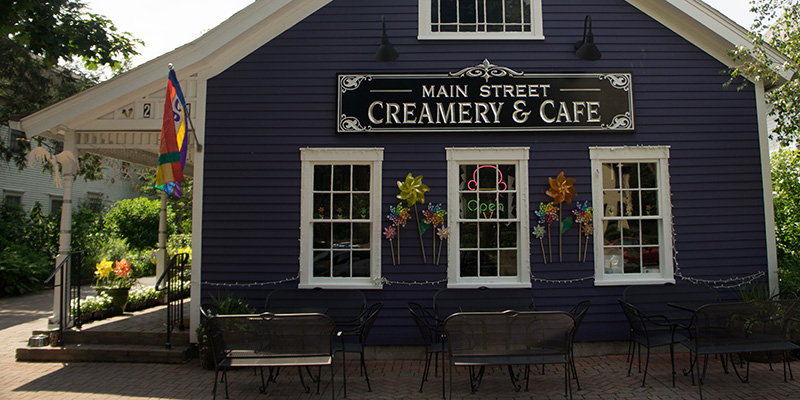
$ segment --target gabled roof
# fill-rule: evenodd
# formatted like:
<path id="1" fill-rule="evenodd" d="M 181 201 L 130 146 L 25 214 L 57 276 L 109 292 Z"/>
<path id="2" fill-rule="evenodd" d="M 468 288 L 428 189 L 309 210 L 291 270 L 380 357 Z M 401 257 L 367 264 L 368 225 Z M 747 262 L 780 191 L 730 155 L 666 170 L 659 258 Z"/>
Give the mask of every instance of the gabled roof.
<path id="1" fill-rule="evenodd" d="M 160 118 L 126 121 L 114 117 L 122 109 L 145 99 L 152 99 L 159 111 L 166 82 L 167 64 L 173 63 L 182 81 L 186 79 L 196 81 L 196 91 L 188 91 L 189 103 L 194 99 L 204 99 L 205 81 L 218 74 L 330 2 L 332 0 L 256 0 L 256 1 L 198 39 L 129 71 L 22 119 L 20 127 L 29 137 L 39 135 L 57 137 L 67 131 L 160 132 Z M 661 23 L 724 64 L 734 66 L 726 51 L 739 46 L 751 46 L 746 30 L 701 1 L 697 0 L 625 0 L 630 4 Z M 200 103 L 193 110 L 195 121 L 203 121 L 205 111 Z M 783 64 L 786 58 L 774 51 L 772 56 L 777 65 Z M 784 78 L 789 79 L 792 71 L 785 71 Z"/>

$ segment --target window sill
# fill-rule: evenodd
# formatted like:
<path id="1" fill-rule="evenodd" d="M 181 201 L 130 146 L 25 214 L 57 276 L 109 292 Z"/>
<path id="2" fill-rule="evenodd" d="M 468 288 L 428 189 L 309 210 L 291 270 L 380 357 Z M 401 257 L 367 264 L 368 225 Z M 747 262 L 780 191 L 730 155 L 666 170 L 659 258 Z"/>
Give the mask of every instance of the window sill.
<path id="1" fill-rule="evenodd" d="M 507 289 L 516 288 L 531 288 L 532 286 L 530 282 L 526 283 L 520 282 L 497 282 L 493 283 L 485 282 L 468 282 L 454 283 L 448 282 L 447 288 L 464 289 L 472 289 L 484 287 L 489 288 Z"/>
<path id="2" fill-rule="evenodd" d="M 297 284 L 299 289 L 312 289 L 316 288 L 327 289 L 358 289 L 369 290 L 382 289 L 382 283 L 376 283 L 369 281 L 371 282 L 323 282 L 301 283 Z"/>
<path id="3" fill-rule="evenodd" d="M 503 33 L 489 34 L 483 33 L 479 34 L 467 33 L 427 33 L 427 34 L 418 34 L 418 40 L 535 40 L 540 41 L 546 38 L 542 35 L 537 35 L 529 33 Z"/>
<path id="4" fill-rule="evenodd" d="M 647 277 L 645 278 L 637 278 L 615 279 L 607 279 L 603 280 L 595 279 L 595 286 L 617 286 L 640 285 L 652 285 L 675 284 L 675 279 L 673 278 L 668 279 L 659 277 Z"/>

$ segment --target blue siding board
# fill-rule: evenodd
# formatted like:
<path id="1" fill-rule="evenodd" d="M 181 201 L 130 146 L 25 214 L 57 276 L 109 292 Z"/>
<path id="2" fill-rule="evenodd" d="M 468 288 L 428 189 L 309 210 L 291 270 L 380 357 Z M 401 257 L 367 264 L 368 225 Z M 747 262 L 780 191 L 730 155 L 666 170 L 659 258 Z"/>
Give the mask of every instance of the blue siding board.
<path id="1" fill-rule="evenodd" d="M 543 1 L 545 41 L 417 41 L 417 1 L 403 0 L 379 7 L 367 0 L 335 0 L 209 81 L 207 90 L 202 281 L 225 283 L 273 282 L 298 275 L 300 147 L 384 147 L 382 214 L 397 202 L 395 182 L 410 172 L 425 175 L 429 201 L 446 203 L 446 146 L 530 146 L 529 194 L 531 211 L 549 199 L 545 194 L 547 179 L 562 172 L 577 179 L 578 201 L 591 200 L 589 146 L 671 145 L 670 174 L 678 267 L 683 275 L 707 279 L 723 279 L 765 270 L 766 256 L 760 157 L 753 86 L 736 91 L 736 83 L 724 89 L 726 67 L 622 0 L 584 1 Z M 579 132 L 406 133 L 336 134 L 336 73 L 445 73 L 480 63 L 485 57 L 495 64 L 530 73 L 617 71 L 633 73 L 636 133 Z M 539 309 L 567 309 L 584 298 L 594 302 L 577 340 L 627 339 L 627 325 L 616 301 L 623 287 L 595 287 L 591 280 L 568 283 L 533 282 L 531 291 Z M 419 344 L 418 334 L 405 306 L 411 300 L 431 307 L 433 294 L 445 284 L 419 286 L 393 285 L 365 293 L 370 301 L 386 302 L 371 339 L 374 344 Z M 382 243 L 383 276 L 392 281 L 434 281 L 446 278 L 446 254 L 438 266 L 423 263 L 415 241 L 406 241 L 401 249 L 403 265 L 393 266 L 387 243 Z M 593 275 L 593 255 L 590 250 L 586 263 L 576 262 L 577 239 L 574 230 L 564 237 L 564 263 L 541 264 L 541 246 L 531 240 L 531 268 L 535 278 L 562 280 L 578 279 Z M 279 285 L 203 287 L 202 296 L 238 295 L 260 308 L 270 289 L 296 286 L 296 281 Z M 576 59 L 570 49 L 579 38 L 585 14 L 592 14 L 594 35 L 604 57 L 592 64 Z M 380 41 L 380 15 L 386 15 L 388 35 L 401 56 L 394 63 L 378 64 L 371 59 Z M 413 229 L 405 228 L 404 237 L 413 239 Z"/>

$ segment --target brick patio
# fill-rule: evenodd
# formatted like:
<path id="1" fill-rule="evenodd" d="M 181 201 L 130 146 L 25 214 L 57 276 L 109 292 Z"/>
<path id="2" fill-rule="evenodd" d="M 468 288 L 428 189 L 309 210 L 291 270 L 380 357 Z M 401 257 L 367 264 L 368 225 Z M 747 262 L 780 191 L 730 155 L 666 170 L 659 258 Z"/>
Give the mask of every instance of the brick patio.
<path id="1" fill-rule="evenodd" d="M 16 362 L 14 356 L 16 348 L 25 346 L 31 331 L 45 328 L 51 292 L 0 300 L 0 399 L 210 399 L 214 372 L 201 369 L 197 359 L 181 365 L 117 363 L 30 363 Z M 679 373 L 676 387 L 672 389 L 668 354 L 659 354 L 652 357 L 646 388 L 641 388 L 641 374 L 634 372 L 631 377 L 626 377 L 627 365 L 624 355 L 577 358 L 577 366 L 583 390 L 577 391 L 573 381 L 573 399 L 675 399 L 698 398 L 697 387 L 692 385 L 690 378 Z M 422 369 L 421 352 L 419 360 L 367 361 L 373 392 L 367 392 L 364 380 L 358 376 L 358 363 L 348 363 L 348 399 L 441 399 L 441 378 L 432 377 L 425 385 L 424 393 L 418 392 Z M 784 383 L 780 363 L 770 372 L 767 364 L 751 363 L 751 383 L 742 384 L 734 374 L 725 375 L 718 361 L 710 360 L 703 391 L 705 399 L 777 399 L 800 398 L 800 378 Z M 563 399 L 563 369 L 559 366 L 547 366 L 544 376 L 539 373 L 531 375 L 530 391 L 513 392 L 505 369 L 489 368 L 477 394 L 470 394 L 465 368 L 456 369 L 453 384 L 453 398 L 476 399 Z M 323 367 L 323 382 L 320 395 L 303 393 L 295 370 L 284 370 L 276 383 L 271 384 L 268 391 L 270 398 L 293 399 L 330 399 L 330 374 Z M 258 391 L 261 379 L 250 369 L 229 372 L 230 399 L 265 399 Z M 335 398 L 342 398 L 341 360 L 336 359 Z M 688 353 L 676 355 L 676 364 L 680 369 L 688 366 Z M 224 389 L 219 387 L 218 398 L 224 399 Z M 348 354 L 348 361 L 355 361 L 357 357 Z"/>

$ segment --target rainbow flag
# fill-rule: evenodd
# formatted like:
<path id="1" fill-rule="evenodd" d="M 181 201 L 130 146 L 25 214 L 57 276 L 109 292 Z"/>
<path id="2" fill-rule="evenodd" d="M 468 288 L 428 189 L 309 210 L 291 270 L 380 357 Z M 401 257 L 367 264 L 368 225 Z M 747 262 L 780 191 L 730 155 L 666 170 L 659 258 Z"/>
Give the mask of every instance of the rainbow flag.
<path id="1" fill-rule="evenodd" d="M 171 68 L 168 75 L 166 96 L 160 141 L 160 152 L 156 177 L 156 186 L 177 197 L 181 197 L 181 189 L 180 182 L 184 179 L 183 173 L 188 145 L 187 124 L 186 103 L 175 72 Z"/>

